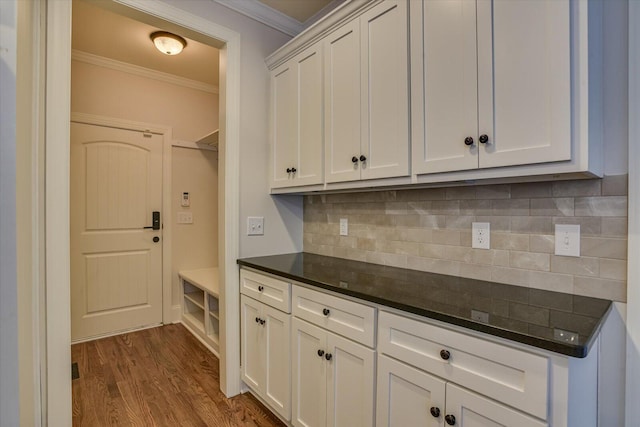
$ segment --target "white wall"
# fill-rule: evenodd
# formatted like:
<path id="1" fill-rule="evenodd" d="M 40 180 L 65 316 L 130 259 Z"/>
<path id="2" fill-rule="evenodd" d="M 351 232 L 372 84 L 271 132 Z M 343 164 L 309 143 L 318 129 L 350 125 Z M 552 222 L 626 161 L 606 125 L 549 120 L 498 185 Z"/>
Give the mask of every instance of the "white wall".
<path id="1" fill-rule="evenodd" d="M 268 128 L 269 73 L 264 61 L 265 57 L 287 42 L 290 37 L 211 1 L 187 0 L 168 0 L 167 3 L 238 32 L 241 37 L 241 52 L 240 151 L 240 257 L 302 251 L 302 196 L 285 196 L 273 197 L 269 195 L 268 162 L 269 143 Z M 246 216 L 265 216 L 265 236 L 246 236 Z"/>
<path id="2" fill-rule="evenodd" d="M 16 75 L 17 49 L 17 3 L 13 1 L 0 1 L 0 181 L 0 224 L 0 426 L 19 426 L 18 383 L 18 343 L 16 253 L 16 210 L 13 202 L 16 197 Z"/>
<path id="3" fill-rule="evenodd" d="M 74 60 L 72 66 L 71 111 L 104 116 L 171 127 L 173 131 L 173 139 L 193 141 L 218 128 L 218 95 L 128 73 Z"/>
<path id="4" fill-rule="evenodd" d="M 172 167 L 171 211 L 172 231 L 172 304 L 176 305 L 182 303 L 179 299 L 180 292 L 178 276 L 178 271 L 183 270 L 205 268 L 218 266 L 218 166 L 217 153 L 213 151 L 173 147 L 171 159 Z M 193 216 L 193 224 L 178 224 L 176 213 L 181 212 L 191 212 Z M 190 192 L 190 207 L 181 207 L 182 191 Z"/>

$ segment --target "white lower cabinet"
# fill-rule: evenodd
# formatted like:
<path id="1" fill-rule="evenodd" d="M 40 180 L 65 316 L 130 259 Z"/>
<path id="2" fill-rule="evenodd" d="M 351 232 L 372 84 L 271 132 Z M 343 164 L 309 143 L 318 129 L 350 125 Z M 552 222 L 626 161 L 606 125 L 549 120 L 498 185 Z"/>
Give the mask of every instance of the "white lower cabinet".
<path id="1" fill-rule="evenodd" d="M 293 402 L 293 412 L 292 423 L 296 426 L 347 426 L 351 427 L 362 426 L 372 426 L 374 416 L 375 352 L 371 349 L 300 319 L 294 317 L 292 321 L 293 373 L 292 398 Z"/>
<path id="2" fill-rule="evenodd" d="M 376 425 L 380 427 L 395 426 L 419 426 L 432 427 L 450 425 L 469 427 L 491 427 L 495 426 L 540 427 L 548 425 L 475 393 L 469 391 L 384 355 L 378 355 L 377 420 Z"/>
<path id="3" fill-rule="evenodd" d="M 291 410 L 290 363 L 290 315 L 241 294 L 242 351 L 241 352 L 243 381 L 280 415 L 290 421 Z"/>

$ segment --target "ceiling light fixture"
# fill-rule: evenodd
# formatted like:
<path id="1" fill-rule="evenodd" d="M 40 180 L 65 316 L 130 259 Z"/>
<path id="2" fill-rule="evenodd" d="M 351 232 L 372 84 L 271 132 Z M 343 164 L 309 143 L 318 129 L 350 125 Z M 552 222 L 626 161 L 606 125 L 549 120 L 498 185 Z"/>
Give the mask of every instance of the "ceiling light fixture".
<path id="1" fill-rule="evenodd" d="M 187 44 L 185 39 L 177 35 L 164 31 L 159 31 L 151 33 L 150 37 L 154 44 L 157 49 L 161 52 L 167 55 L 176 55 L 180 53 Z"/>

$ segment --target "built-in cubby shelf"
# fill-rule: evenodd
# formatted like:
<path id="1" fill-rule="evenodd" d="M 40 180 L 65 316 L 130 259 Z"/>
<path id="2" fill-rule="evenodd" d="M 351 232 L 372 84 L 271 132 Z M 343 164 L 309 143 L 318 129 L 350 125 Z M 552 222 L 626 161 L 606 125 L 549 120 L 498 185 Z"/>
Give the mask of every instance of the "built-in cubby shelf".
<path id="1" fill-rule="evenodd" d="M 205 268 L 193 270 L 183 270 L 178 273 L 181 285 L 182 299 L 182 323 L 202 342 L 217 355 L 219 350 L 219 285 L 218 268 Z"/>

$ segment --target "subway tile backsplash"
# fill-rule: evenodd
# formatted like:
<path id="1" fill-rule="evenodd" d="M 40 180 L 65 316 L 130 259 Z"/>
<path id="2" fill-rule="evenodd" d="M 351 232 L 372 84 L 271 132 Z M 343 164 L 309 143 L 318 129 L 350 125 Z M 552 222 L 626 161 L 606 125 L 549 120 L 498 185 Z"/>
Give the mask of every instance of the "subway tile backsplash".
<path id="1" fill-rule="evenodd" d="M 627 216 L 627 175 L 615 175 L 600 179 L 425 189 L 416 189 L 344 194 L 314 195 L 304 197 L 304 251 L 319 254 L 431 272 L 453 275 L 626 302 Z M 554 224 L 581 224 L 581 257 L 575 258 L 554 255 Z M 471 249 L 471 222 L 489 222 L 491 226 L 491 250 Z M 339 218 L 349 219 L 349 236 L 339 236 Z"/>

